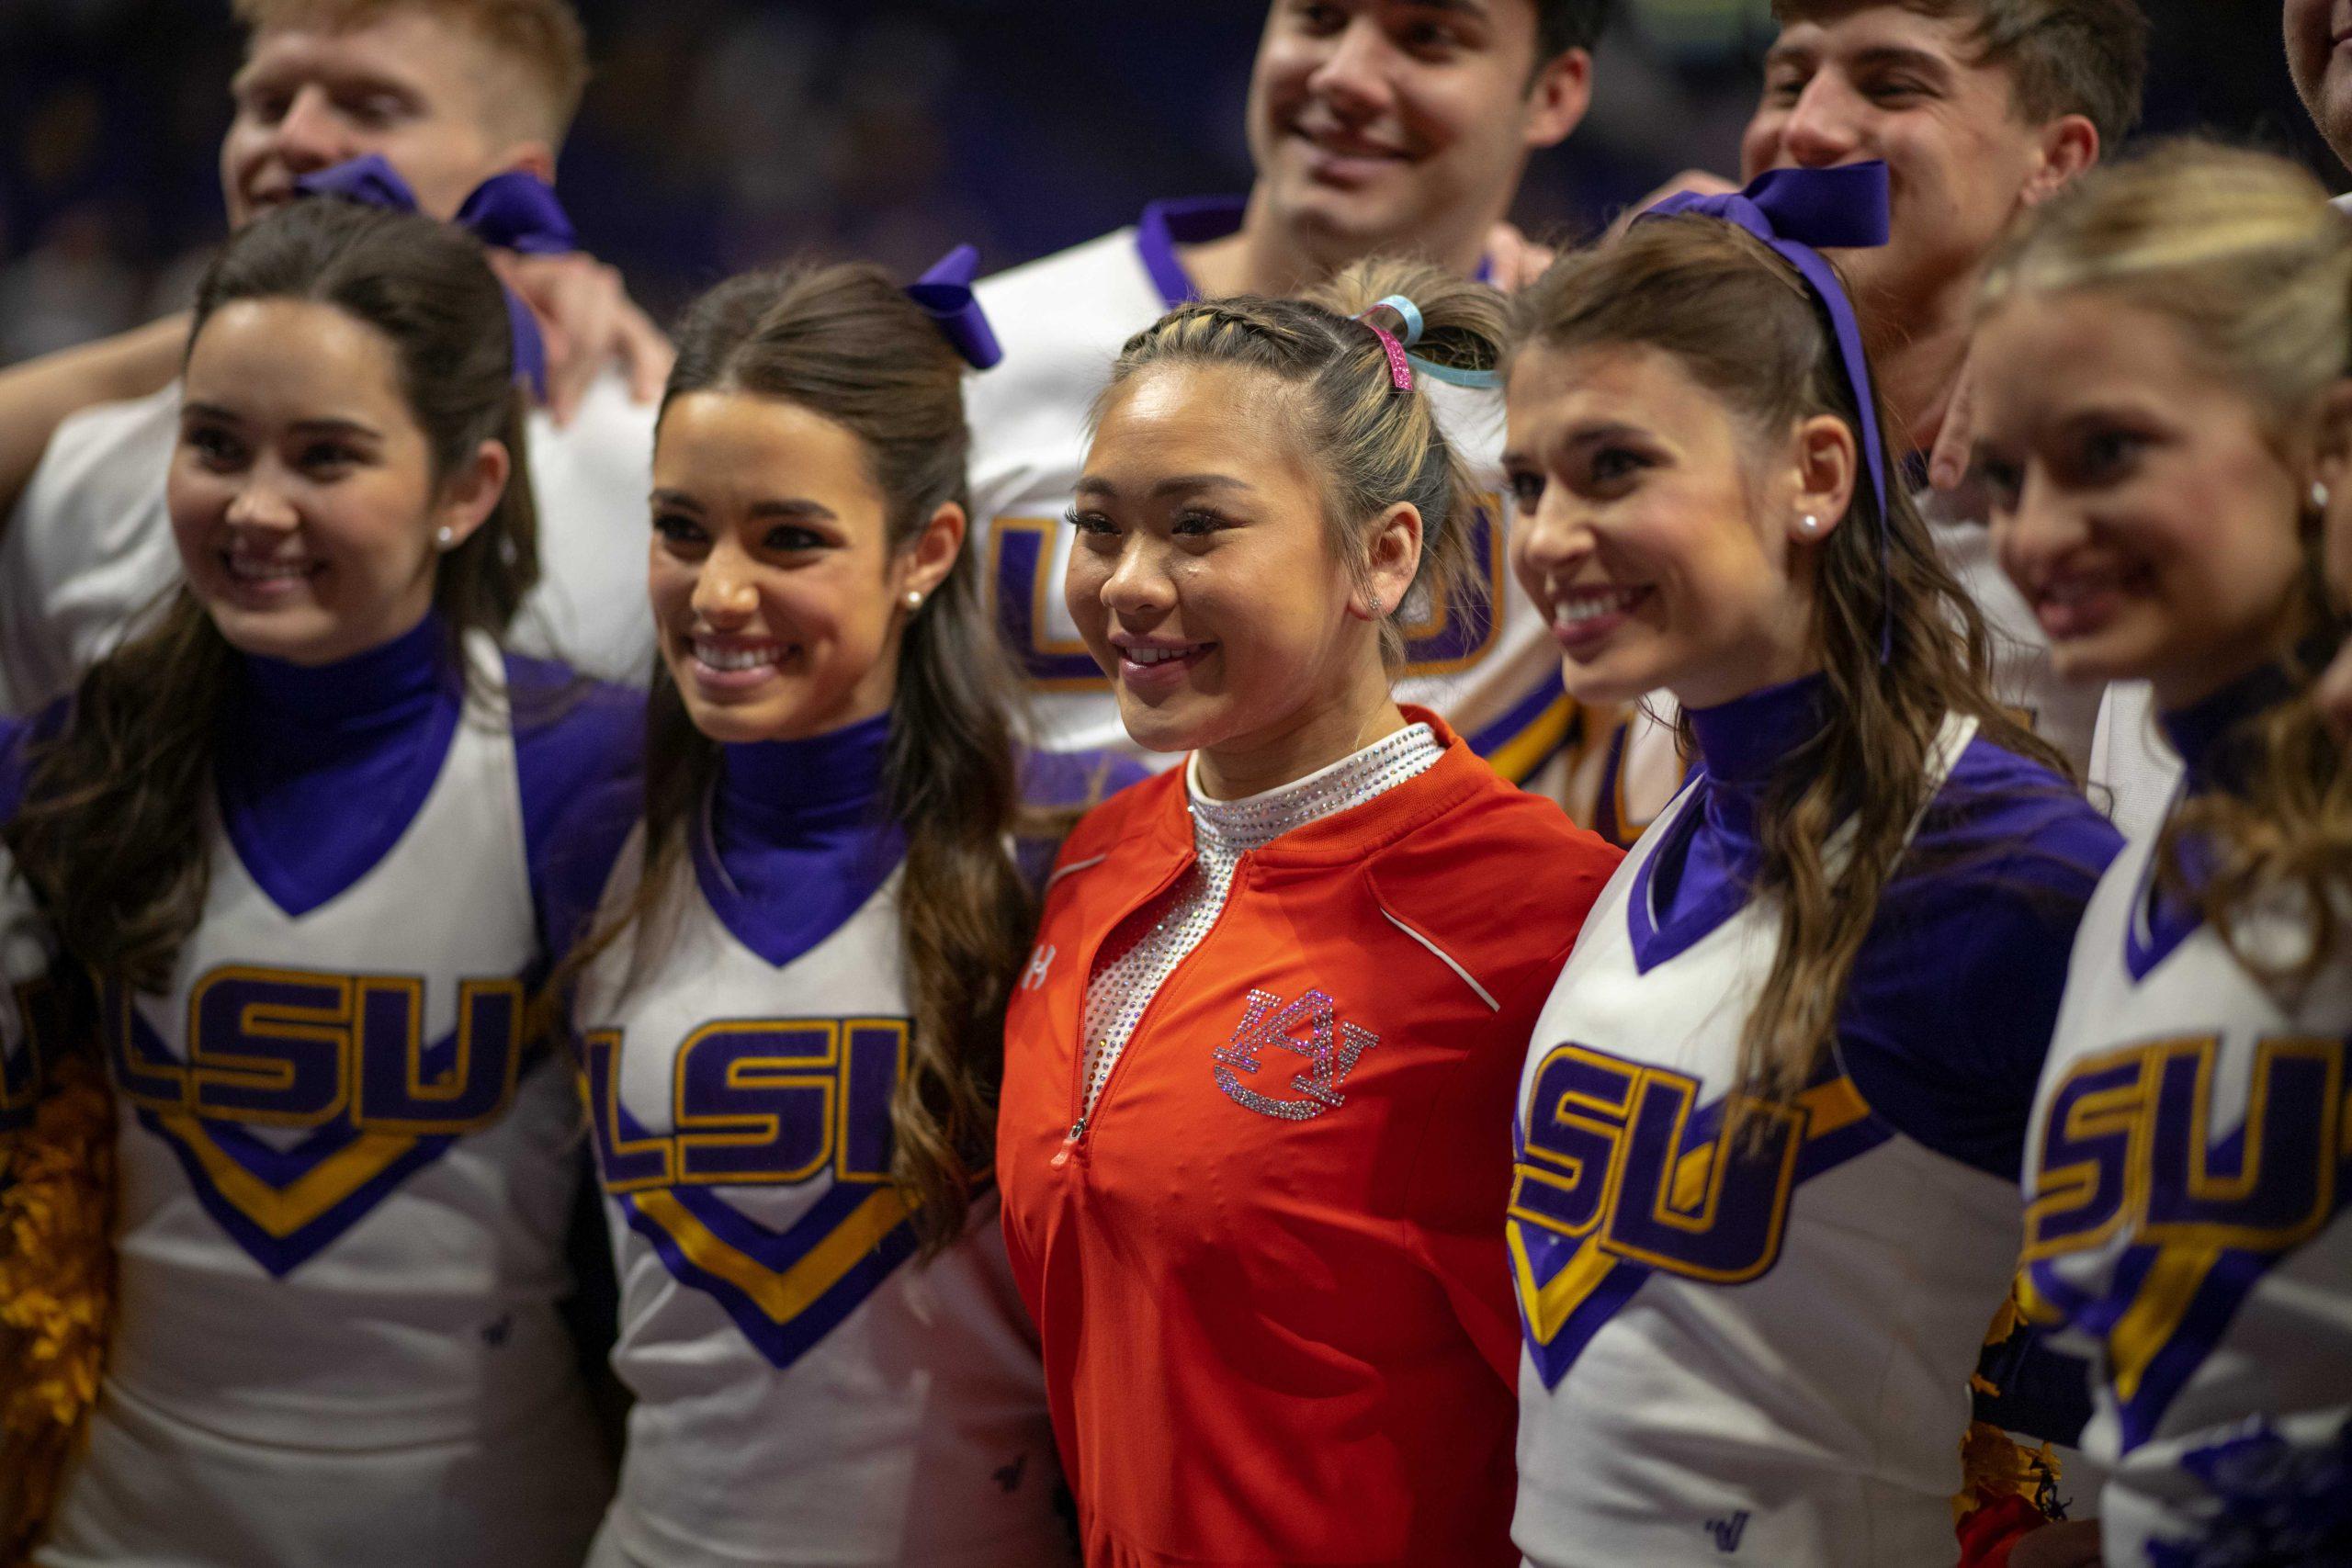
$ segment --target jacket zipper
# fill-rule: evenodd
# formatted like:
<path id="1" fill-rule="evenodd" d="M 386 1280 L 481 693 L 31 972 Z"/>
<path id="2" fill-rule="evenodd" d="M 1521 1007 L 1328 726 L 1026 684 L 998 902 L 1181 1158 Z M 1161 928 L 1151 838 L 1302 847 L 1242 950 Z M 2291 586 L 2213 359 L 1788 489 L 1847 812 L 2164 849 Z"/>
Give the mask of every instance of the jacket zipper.
<path id="1" fill-rule="evenodd" d="M 1164 977 L 1130 1032 L 1090 1109 L 1085 1105 L 1086 1051 L 1082 1034 L 1073 1071 L 1074 1083 L 1073 1108 L 1078 1112 L 1059 1148 L 1048 1163 L 1054 1169 L 1065 1167 L 1087 1135 L 1118 1074 L 1170 985 L 1187 964 L 1211 941 L 1232 904 L 1251 852 L 1247 852 L 1238 857 L 1223 904 L 1196 945 Z M 1084 996 L 1080 998 L 1081 1024 L 1084 1017 Z"/>

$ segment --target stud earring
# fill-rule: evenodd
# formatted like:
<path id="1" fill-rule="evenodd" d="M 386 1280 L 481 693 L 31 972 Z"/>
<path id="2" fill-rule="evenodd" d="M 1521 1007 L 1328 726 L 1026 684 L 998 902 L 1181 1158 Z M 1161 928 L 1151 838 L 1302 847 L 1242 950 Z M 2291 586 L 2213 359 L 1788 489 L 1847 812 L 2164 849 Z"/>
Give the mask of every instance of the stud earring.
<path id="1" fill-rule="evenodd" d="M 1816 515 L 1808 513 L 1802 516 L 1798 524 L 1799 531 L 1807 537 L 1814 537 L 1818 536 L 1821 530 L 1821 523 Z"/>
<path id="2" fill-rule="evenodd" d="M 919 609 L 923 597 L 920 591 L 910 590 L 905 596 L 906 606 L 910 612 Z"/>
<path id="3" fill-rule="evenodd" d="M 456 542 L 456 537 L 453 526 L 442 525 L 436 530 L 435 542 L 440 550 L 447 551 L 453 547 Z"/>
<path id="4" fill-rule="evenodd" d="M 2311 487 L 2310 493 L 2311 505 L 2314 512 L 2324 512 L 2330 503 L 2330 492 L 2326 485 L 2322 481 L 2314 480 Z"/>

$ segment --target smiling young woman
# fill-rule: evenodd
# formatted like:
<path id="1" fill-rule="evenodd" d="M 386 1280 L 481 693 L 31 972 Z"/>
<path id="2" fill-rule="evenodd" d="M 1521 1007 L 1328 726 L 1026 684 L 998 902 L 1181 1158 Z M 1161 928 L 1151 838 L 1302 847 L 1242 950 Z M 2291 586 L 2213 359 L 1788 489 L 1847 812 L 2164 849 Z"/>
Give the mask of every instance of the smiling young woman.
<path id="1" fill-rule="evenodd" d="M 1306 302 L 1239 298 L 1181 308 L 1130 341 L 1113 373 L 1074 506 L 1067 603 L 1137 743 L 1192 758 L 1096 810 L 1067 843 L 1008 1022 L 998 1167 L 1016 1278 L 1040 1327 L 1057 1434 L 1070 1467 L 1088 1562 L 1117 1565 L 1329 1562 L 1432 1568 L 1509 1563 L 1512 1354 L 1507 1269 L 1496 1226 L 1509 1183 L 1503 1128 L 1520 1043 L 1615 853 L 1496 774 L 1435 716 L 1389 696 L 1404 623 L 1442 594 L 1464 557 L 1475 502 L 1432 413 L 1426 383 L 1492 367 L 1500 307 L 1491 291 L 1423 267 L 1366 264 Z"/>
<path id="2" fill-rule="evenodd" d="M 2347 1041 L 2352 1038 L 2352 770 L 2312 702 L 2312 674 L 2346 646 L 2347 618 L 2322 581 L 2323 527 L 2352 487 L 2352 228 L 2305 171 L 2261 154 L 2177 142 L 2099 173 L 2041 215 L 1987 278 L 1978 453 L 1995 488 L 1995 546 L 2047 632 L 2060 670 L 2084 679 L 2145 679 L 2186 776 L 2160 826 L 2135 838 L 2098 886 L 2075 954 L 2028 1145 L 2026 1258 L 2038 1304 L 2096 1364 L 2086 1450 L 2111 1471 L 2098 1507 L 2106 1562 L 2344 1562 L 2352 1551 L 2344 1479 L 2352 1422 L 2352 1226 L 2345 1221 Z"/>
<path id="3" fill-rule="evenodd" d="M 615 1368 L 634 1396 L 618 1495 L 589 1561 L 598 1568 L 702 1568 L 786 1560 L 860 1568 L 1046 1568 L 1070 1559 L 1036 1354 L 1008 1284 L 989 1182 L 1003 1010 L 1035 916 L 1011 840 L 1018 799 L 1009 687 L 967 549 L 963 361 L 924 310 L 873 266 L 799 266 L 733 279 L 703 297 L 684 318 L 654 451 L 650 589 L 662 665 L 650 699 L 645 787 L 617 799 L 627 847 L 571 863 L 579 944 L 558 978 L 582 1047 L 592 1132 L 622 1288 Z"/>
<path id="4" fill-rule="evenodd" d="M 232 237 L 199 288 L 167 495 L 186 581 L 11 752 L 9 842 L 69 953 L 96 976 L 118 1113 L 119 1313 L 86 1448 L 67 1473 L 43 1564 L 168 1561 L 229 1568 L 335 1562 L 560 1568 L 580 1559 L 608 1479 L 558 1306 L 576 1178 L 571 1075 L 523 1029 L 522 988 L 548 953 L 542 914 L 558 817 L 594 781 L 632 765 L 638 703 L 501 650 L 500 638 L 536 576 L 535 527 L 505 298 L 473 241 L 426 219 L 317 199 L 258 218 Z"/>
<path id="5" fill-rule="evenodd" d="M 1523 1321 L 1517 1540 L 1532 1563 L 1692 1562 L 1714 1551 L 1838 1567 L 1951 1561 L 1969 1374 L 2016 1269 L 2019 1151 L 2075 919 L 2117 838 L 1984 691 L 1983 624 L 1941 564 L 1884 455 L 1878 406 L 1842 288 L 1820 256 L 1776 235 L 1767 215 L 1851 198 L 1854 171 L 1816 181 L 1800 170 L 1703 212 L 1649 219 L 1556 266 L 1525 294 L 1507 393 L 1518 576 L 1555 629 L 1572 696 L 1616 702 L 1670 692 L 1698 767 L 1611 881 L 1537 1025 L 1524 1071 L 1509 1231 Z"/>

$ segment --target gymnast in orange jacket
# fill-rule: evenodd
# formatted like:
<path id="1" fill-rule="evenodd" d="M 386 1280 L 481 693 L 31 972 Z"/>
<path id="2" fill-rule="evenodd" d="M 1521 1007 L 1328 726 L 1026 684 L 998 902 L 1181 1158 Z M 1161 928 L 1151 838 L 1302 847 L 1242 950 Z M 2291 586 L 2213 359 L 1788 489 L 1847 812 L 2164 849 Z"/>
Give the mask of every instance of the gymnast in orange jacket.
<path id="1" fill-rule="evenodd" d="M 1489 377 L 1501 307 L 1490 291 L 1424 268 L 1367 263 L 1307 301 L 1231 299 L 1184 305 L 1128 344 L 1112 377 L 1075 507 L 1066 601 L 1138 742 L 1190 760 L 1098 807 L 1066 843 L 1008 1022 L 998 1166 L 1013 1271 L 1040 1330 L 1053 1413 L 1091 1565 L 1510 1565 L 1518 1329 L 1502 1239 L 1518 1066 L 1535 1017 L 1617 855 L 1549 803 L 1511 788 L 1431 714 L 1396 706 L 1387 686 L 1417 624 L 1487 613 L 1462 570 L 1487 527 L 1442 430 L 1486 409 L 1442 384 Z"/>

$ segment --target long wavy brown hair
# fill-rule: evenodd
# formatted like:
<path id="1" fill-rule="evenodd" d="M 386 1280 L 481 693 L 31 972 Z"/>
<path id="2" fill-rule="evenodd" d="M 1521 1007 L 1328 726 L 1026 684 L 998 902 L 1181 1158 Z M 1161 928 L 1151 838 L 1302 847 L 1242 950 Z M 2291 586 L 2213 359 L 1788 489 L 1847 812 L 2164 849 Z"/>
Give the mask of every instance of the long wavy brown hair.
<path id="1" fill-rule="evenodd" d="M 2177 324 L 2199 362 L 2242 389 L 2285 461 L 2308 461 L 2296 447 L 2320 398 L 2352 371 L 2352 228 L 2308 171 L 2270 154 L 2176 140 L 2098 170 L 2037 213 L 1988 273 L 1979 309 L 1986 315 L 2024 296 L 2090 292 L 2140 308 Z M 2274 641 L 2293 695 L 2247 719 L 2220 744 L 2233 755 L 2212 788 L 2188 798 L 2167 822 L 2157 849 L 2157 872 L 2168 889 L 2194 902 L 2247 970 L 2273 986 L 2300 986 L 2344 952 L 2352 874 L 2352 777 L 2343 743 L 2322 719 L 2311 684 L 2352 631 L 2343 606 L 2331 604 L 2320 570 L 2320 513 L 2307 508 L 2278 525 L 2296 530 L 2305 565 L 2274 607 Z M 2290 907 L 2308 926 L 2301 951 L 2284 955 L 2253 941 L 2250 915 Z M 2183 850 L 2197 845 L 2198 875 L 2188 874 Z"/>
<path id="2" fill-rule="evenodd" d="M 2012 719 L 1989 695 L 1987 635 L 1981 615 L 1939 558 L 1899 473 L 1889 467 L 1883 513 L 1866 474 L 1858 475 L 1849 513 L 1813 550 L 1814 631 L 1827 683 L 1829 723 L 1777 764 L 1756 818 L 1762 858 L 1750 891 L 1780 914 L 1772 963 L 1741 1037 L 1740 1087 L 1750 1100 L 1785 1104 L 1810 1083 L 1832 1042 L 1855 963 L 1920 818 L 1937 791 L 1930 758 L 1947 716 L 1973 716 L 1983 736 L 2066 777 L 2064 760 Z M 1794 268 L 1749 234 L 1713 219 L 1688 216 L 1645 220 L 1589 250 L 1566 254 L 1517 300 L 1512 349 L 1640 345 L 1664 352 L 1724 402 L 1759 451 L 1804 419 L 1826 413 L 1846 423 L 1860 452 L 1863 419 L 1885 424 L 1882 409 L 1861 410 L 1844 375 L 1825 314 Z M 1687 716 L 1681 722 L 1685 751 L 1694 747 Z M 1852 837 L 1833 854 L 1832 840 L 1844 831 Z"/>
<path id="3" fill-rule="evenodd" d="M 209 880 L 209 845 L 202 827 L 210 809 L 216 731 L 236 672 L 236 653 L 185 586 L 164 601 L 143 628 L 85 673 L 68 700 L 58 732 L 34 750 L 24 806 L 7 835 L 22 869 L 48 908 L 64 947 L 97 976 L 153 991 L 167 987 L 178 953 L 199 919 Z M 475 241 L 424 218 L 320 198 L 266 215 L 233 235 L 200 282 L 190 338 L 191 348 L 219 308 L 234 301 L 279 299 L 327 304 L 375 331 L 392 347 L 407 407 L 426 437 L 437 485 L 489 439 L 504 443 L 513 469 L 502 498 L 486 523 L 438 560 L 433 597 L 449 637 L 445 655 L 462 671 L 461 638 L 471 629 L 502 634 L 538 574 L 535 513 L 524 441 L 525 403 L 515 385 L 505 298 Z"/>
<path id="4" fill-rule="evenodd" d="M 1037 910 L 1011 851 L 1020 804 L 1012 727 L 1016 690 L 984 605 L 968 547 L 918 610 L 902 615 L 885 766 L 884 808 L 908 837 L 898 908 L 904 973 L 914 1018 L 908 1065 L 893 1098 L 894 1179 L 909 1198 L 926 1257 L 962 1235 L 972 1200 L 990 1180 L 1009 985 L 1032 937 Z M 924 314 L 876 266 L 801 265 L 733 278 L 706 294 L 685 315 L 663 408 L 686 393 L 714 391 L 782 400 L 822 415 L 857 435 L 887 505 L 888 549 L 894 556 L 910 547 L 942 504 L 967 505 L 962 362 Z M 666 668 L 657 671 L 647 717 L 642 875 L 612 916 L 588 936 L 557 976 L 562 989 L 625 935 L 631 941 L 628 984 L 646 976 L 662 955 L 684 876 L 689 832 L 718 779 L 721 750 L 695 728 Z"/>

